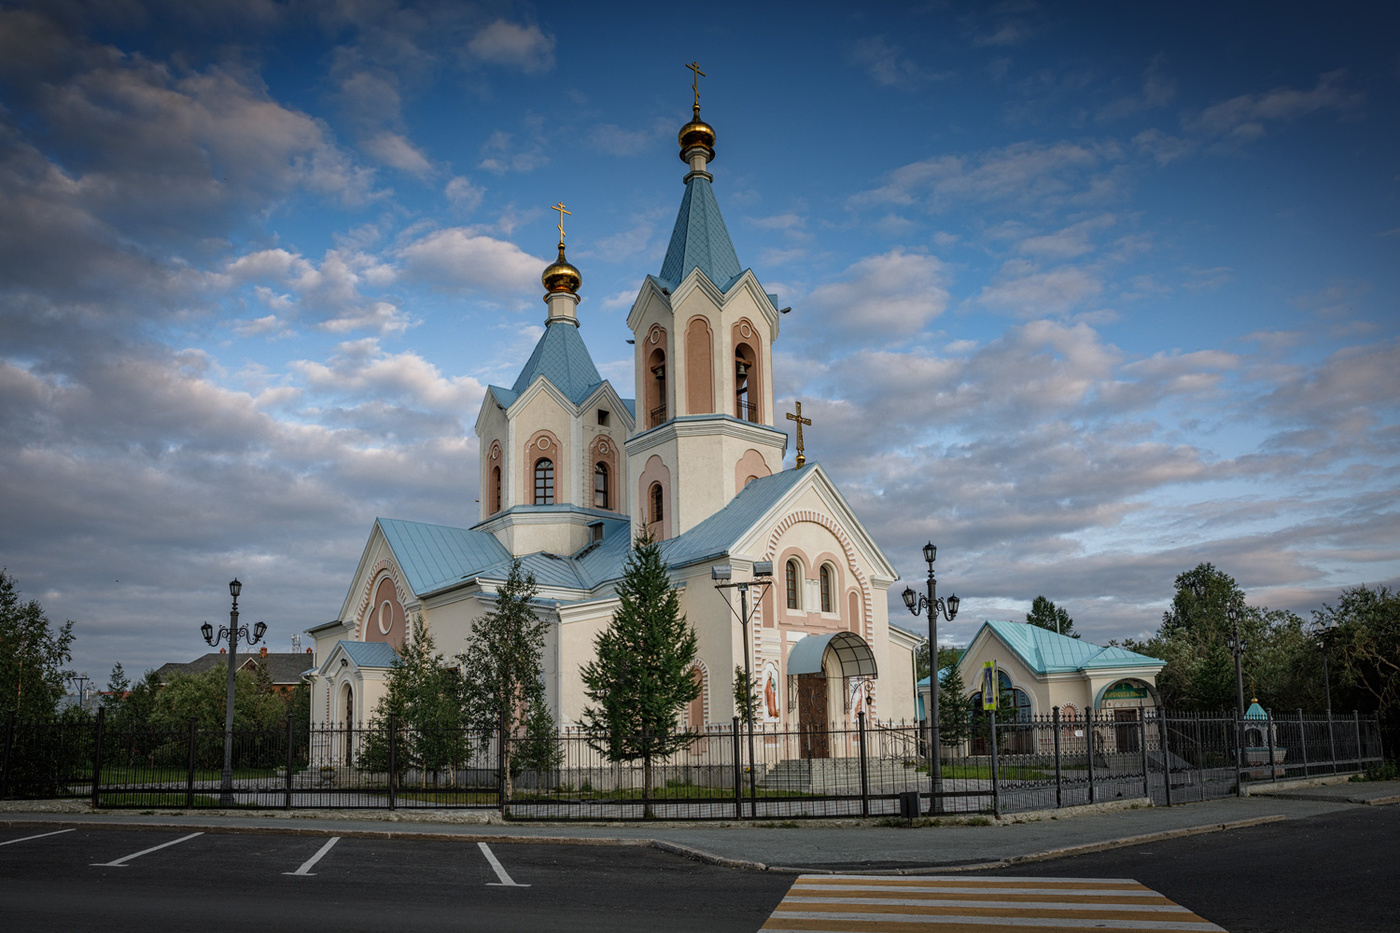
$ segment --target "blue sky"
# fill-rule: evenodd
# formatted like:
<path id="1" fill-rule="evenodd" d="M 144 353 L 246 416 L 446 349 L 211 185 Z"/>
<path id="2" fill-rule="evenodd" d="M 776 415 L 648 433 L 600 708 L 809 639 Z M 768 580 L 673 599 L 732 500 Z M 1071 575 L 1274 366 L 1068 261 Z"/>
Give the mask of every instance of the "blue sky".
<path id="1" fill-rule="evenodd" d="M 1067 607 L 1086 636 L 1101 640 L 1153 631 L 1178 573 L 1207 560 L 1235 576 L 1254 603 L 1306 613 L 1351 585 L 1400 579 L 1397 280 L 1400 276 L 1399 15 L 1379 4 L 1132 4 L 623 5 L 322 2 L 6 3 L 0 19 L 0 561 L 55 618 L 76 621 L 75 667 L 102 679 L 116 660 L 132 671 L 200 654 L 197 624 L 227 612 L 226 581 L 242 578 L 244 618 L 267 619 L 272 647 L 336 614 L 375 515 L 462 525 L 475 520 L 477 454 L 472 425 L 486 384 L 510 384 L 543 325 L 538 274 L 553 254 L 556 200 L 567 203 L 569 257 L 583 272 L 582 332 L 602 372 L 631 395 L 625 315 L 645 273 L 657 273 L 683 189 L 674 133 L 690 116 L 690 60 L 700 62 L 702 115 L 716 128 L 715 190 L 741 261 L 792 309 L 775 348 L 776 393 L 814 418 L 806 451 L 832 474 L 888 555 L 917 585 L 925 539 L 940 545 L 940 579 L 964 607 L 946 637 L 965 642 L 982 618 L 1020 618 L 1039 593 Z"/>

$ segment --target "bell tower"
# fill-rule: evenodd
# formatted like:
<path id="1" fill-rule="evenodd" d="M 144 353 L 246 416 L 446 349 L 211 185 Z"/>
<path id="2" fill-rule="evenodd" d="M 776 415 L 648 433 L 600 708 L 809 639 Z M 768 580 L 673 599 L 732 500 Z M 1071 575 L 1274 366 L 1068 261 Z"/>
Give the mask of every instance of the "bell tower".
<path id="1" fill-rule="evenodd" d="M 679 157 L 689 168 L 683 179 L 685 190 L 660 274 L 647 277 L 627 319 L 635 341 L 636 431 L 627 441 L 628 473 L 634 484 L 633 524 L 663 539 L 679 535 L 725 506 L 750 480 L 781 471 L 787 435 L 774 427 L 771 350 L 779 331 L 776 299 L 765 292 L 752 271 L 741 266 L 715 198 L 709 164 L 715 159 L 715 130 L 700 117 L 698 79 L 705 74 L 692 62 L 695 78 L 692 117 L 678 132 Z"/>

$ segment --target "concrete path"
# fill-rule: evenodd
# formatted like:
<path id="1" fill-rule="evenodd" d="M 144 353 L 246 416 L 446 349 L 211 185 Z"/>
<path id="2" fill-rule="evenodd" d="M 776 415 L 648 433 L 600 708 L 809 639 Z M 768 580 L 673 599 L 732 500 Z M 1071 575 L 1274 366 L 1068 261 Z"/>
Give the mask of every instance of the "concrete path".
<path id="1" fill-rule="evenodd" d="M 1271 790 L 1269 794 L 1167 807 L 1128 803 L 1094 812 L 1067 810 L 1044 812 L 1038 819 L 1020 822 L 984 820 L 907 828 L 860 820 L 727 823 L 515 824 L 483 821 L 490 811 L 351 811 L 45 812 L 37 808 L 22 811 L 11 801 L 0 814 L 0 830 L 40 827 L 199 829 L 209 832 L 258 832 L 377 837 L 455 839 L 465 842 L 538 842 L 653 846 L 715 863 L 762 870 L 908 873 L 989 867 L 1275 821 L 1296 819 L 1373 804 L 1400 802 L 1400 781 Z"/>

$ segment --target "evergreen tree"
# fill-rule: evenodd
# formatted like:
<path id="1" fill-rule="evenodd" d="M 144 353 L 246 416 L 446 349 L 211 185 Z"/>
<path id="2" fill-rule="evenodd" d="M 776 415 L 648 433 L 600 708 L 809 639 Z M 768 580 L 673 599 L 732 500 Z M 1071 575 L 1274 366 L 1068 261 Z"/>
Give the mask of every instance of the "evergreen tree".
<path id="1" fill-rule="evenodd" d="M 734 671 L 733 690 L 734 708 L 741 721 L 746 724 L 757 718 L 759 710 L 759 698 L 755 679 L 746 675 L 742 666 L 736 665 Z"/>
<path id="2" fill-rule="evenodd" d="M 929 676 L 929 658 L 928 641 L 925 637 L 915 649 L 915 681 L 921 681 Z M 938 664 L 940 670 L 956 665 L 961 658 L 964 649 L 940 646 L 938 653 Z"/>
<path id="3" fill-rule="evenodd" d="M 13 577 L 0 569 L 0 714 L 13 711 L 19 719 L 41 719 L 51 717 L 71 675 L 63 666 L 71 660 L 72 622 L 67 622 L 55 629 L 38 602 L 33 600 L 22 604 Z"/>
<path id="4" fill-rule="evenodd" d="M 1074 630 L 1074 623 L 1067 611 L 1044 596 L 1036 596 L 1033 601 L 1031 612 L 1027 614 L 1025 622 L 1068 637 L 1079 638 L 1080 634 Z"/>
<path id="5" fill-rule="evenodd" d="M 466 651 L 457 656 L 463 671 L 467 720 L 485 745 L 492 735 L 502 736 L 506 801 L 511 798 L 511 778 L 521 770 L 512 761 L 514 746 L 523 735 L 531 744 L 530 758 L 541 761 L 542 735 L 528 733 L 532 721 L 536 730 L 543 728 L 541 714 L 549 716 L 544 704 L 542 657 L 547 626 L 530 608 L 538 590 L 533 574 L 522 574 L 520 560 L 513 561 L 505 584 L 497 588 L 496 607 L 476 622 L 468 639 Z"/>
<path id="6" fill-rule="evenodd" d="M 694 736 L 679 726 L 681 709 L 699 695 L 700 686 L 690 672 L 697 650 L 697 636 L 681 612 L 678 594 L 670 581 L 668 568 L 661 558 L 659 545 L 644 534 L 636 540 L 617 590 L 620 603 L 608 628 L 599 634 L 595 642 L 596 658 L 582 668 L 585 692 L 592 704 L 584 710 L 583 721 L 593 734 L 590 744 L 611 761 L 642 761 L 644 816 L 651 817 L 652 765 L 684 747 Z"/>
<path id="7" fill-rule="evenodd" d="M 542 773 L 556 770 L 563 761 L 563 750 L 559 740 L 557 725 L 546 703 L 540 698 L 530 704 L 524 723 L 524 736 L 517 742 L 515 751 L 511 758 L 512 778 L 517 777 L 522 770 L 531 770 Z"/>
<path id="8" fill-rule="evenodd" d="M 107 689 L 101 701 L 103 708 L 113 712 L 118 710 L 131 689 L 131 684 L 129 679 L 126 675 L 120 662 L 116 662 L 113 667 L 108 679 Z"/>
<path id="9" fill-rule="evenodd" d="M 970 733 L 969 722 L 970 701 L 957 662 L 944 669 L 946 672 L 940 680 L 939 712 L 940 746 L 945 752 L 950 747 L 960 744 L 968 738 Z"/>

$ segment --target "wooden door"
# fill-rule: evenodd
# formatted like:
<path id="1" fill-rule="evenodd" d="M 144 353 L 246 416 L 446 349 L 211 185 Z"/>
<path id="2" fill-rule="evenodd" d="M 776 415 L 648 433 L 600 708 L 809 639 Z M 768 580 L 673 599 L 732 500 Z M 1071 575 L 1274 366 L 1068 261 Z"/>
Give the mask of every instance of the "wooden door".
<path id="1" fill-rule="evenodd" d="M 798 707 L 801 756 L 806 759 L 830 757 L 830 752 L 827 725 L 828 701 L 827 680 L 824 674 L 804 674 L 798 676 Z"/>
<path id="2" fill-rule="evenodd" d="M 1140 750 L 1140 735 L 1138 722 L 1139 714 L 1139 709 L 1118 709 L 1114 711 L 1117 751 L 1121 753 L 1136 752 Z"/>

